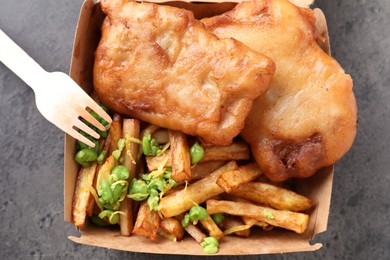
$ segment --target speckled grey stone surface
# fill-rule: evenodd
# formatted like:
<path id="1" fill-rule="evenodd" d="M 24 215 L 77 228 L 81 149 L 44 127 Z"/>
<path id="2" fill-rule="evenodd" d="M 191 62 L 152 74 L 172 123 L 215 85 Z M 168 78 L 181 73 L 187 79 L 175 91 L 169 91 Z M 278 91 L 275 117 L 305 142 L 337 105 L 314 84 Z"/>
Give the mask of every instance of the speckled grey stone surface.
<path id="1" fill-rule="evenodd" d="M 390 195 L 390 148 L 390 120 L 388 114 L 390 103 L 390 2 L 386 0 L 317 0 L 317 6 L 321 7 L 327 16 L 332 46 L 332 53 L 352 76 L 359 109 L 359 127 L 355 144 L 348 154 L 336 165 L 331 208 L 327 232 L 317 236 L 314 241 L 323 243 L 323 248 L 316 252 L 244 257 L 220 257 L 226 259 L 341 259 L 390 259 Z M 130 253 L 79 245 L 67 240 L 68 235 L 77 233 L 71 225 L 63 221 L 63 134 L 40 115 L 35 106 L 33 93 L 26 85 L 4 66 L 0 64 L 0 241 L 0 259 L 180 259 L 184 257 Z M 47 70 L 69 71 L 73 37 L 82 0 L 63 0 L 59 1 L 43 0 L 26 1 L 0 0 L 0 27 Z M 185 257 L 191 260 L 197 257 Z"/>

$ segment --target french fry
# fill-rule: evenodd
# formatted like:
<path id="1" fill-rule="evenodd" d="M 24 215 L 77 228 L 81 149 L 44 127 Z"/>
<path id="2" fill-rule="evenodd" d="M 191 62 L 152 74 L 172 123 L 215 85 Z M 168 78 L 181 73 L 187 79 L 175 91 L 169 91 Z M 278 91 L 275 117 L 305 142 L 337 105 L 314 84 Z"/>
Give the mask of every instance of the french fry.
<path id="1" fill-rule="evenodd" d="M 183 237 L 184 233 L 184 229 L 181 224 L 177 219 L 173 218 L 165 218 L 161 220 L 160 226 L 160 230 L 174 237 L 176 241 L 180 241 Z"/>
<path id="2" fill-rule="evenodd" d="M 271 208 L 259 206 L 247 203 L 227 201 L 208 200 L 206 203 L 207 207 L 208 214 L 222 213 L 226 213 L 231 215 L 240 216 L 244 216 L 254 218 L 260 221 L 262 221 L 274 226 L 281 227 L 290 230 L 294 231 L 299 234 L 301 234 L 306 230 L 309 218 L 307 214 L 292 212 L 291 211 L 277 210 Z"/>
<path id="3" fill-rule="evenodd" d="M 195 203 L 200 204 L 209 199 L 224 192 L 216 183 L 218 177 L 225 172 L 233 170 L 238 168 L 236 161 L 231 161 L 218 169 L 206 177 L 190 185 L 186 188 L 177 192 L 168 195 L 162 198 L 159 205 L 158 209 L 166 218 L 176 216 L 189 210 Z"/>
<path id="4" fill-rule="evenodd" d="M 231 160 L 246 160 L 250 159 L 250 151 L 249 147 L 246 143 L 242 142 L 235 142 L 228 146 L 223 147 L 221 146 L 213 146 L 205 147 L 204 152 L 204 156 L 202 160 L 201 159 L 202 162 L 220 160 L 226 161 Z"/>
<path id="5" fill-rule="evenodd" d="M 242 219 L 245 224 L 246 225 L 251 227 L 255 225 L 259 222 L 258 220 L 254 218 L 248 217 L 243 216 Z"/>
<path id="6" fill-rule="evenodd" d="M 232 195 L 249 200 L 254 202 L 268 205 L 273 208 L 283 210 L 289 210 L 298 212 L 306 210 L 310 208 L 313 204 L 312 200 L 304 196 L 298 194 L 292 191 L 270 184 L 258 182 L 252 182 L 241 186 L 234 190 L 229 193 Z"/>
<path id="7" fill-rule="evenodd" d="M 201 220 L 200 223 L 209 234 L 209 236 L 211 236 L 219 240 L 224 236 L 224 234 L 217 225 L 211 217 L 210 214 L 206 220 Z"/>
<path id="8" fill-rule="evenodd" d="M 91 193 L 88 200 L 87 209 L 87 214 L 90 218 L 93 214 L 93 212 L 95 205 L 95 198 L 94 198 Z M 107 139 L 109 138 L 107 138 L 105 139 L 100 140 L 99 145 L 99 153 L 105 150 L 106 145 L 111 141 Z M 99 174 L 97 174 L 100 169 L 100 166 L 102 165 L 97 164 L 97 165 L 93 179 L 92 186 L 94 188 L 96 184 L 97 176 Z"/>
<path id="9" fill-rule="evenodd" d="M 258 221 L 255 225 L 260 227 L 265 231 L 269 231 L 273 229 L 275 227 L 271 225 L 262 221 Z"/>
<path id="10" fill-rule="evenodd" d="M 229 217 L 225 217 L 223 221 L 222 221 L 220 225 L 224 230 L 224 234 L 227 235 L 231 234 L 232 233 L 236 234 L 237 236 L 244 237 L 249 237 L 251 233 L 250 232 L 250 227 L 252 226 L 246 225 L 246 223 L 242 220 L 237 218 Z"/>
<path id="11" fill-rule="evenodd" d="M 246 160 L 250 159 L 249 148 L 247 144 L 241 142 L 237 142 L 229 146 L 224 147 L 216 146 L 204 146 L 204 156 L 200 162 L 195 166 L 192 169 L 196 168 L 199 165 L 200 174 L 205 174 L 201 166 L 204 163 L 214 161 L 221 161 L 225 162 L 231 160 Z M 146 158 L 149 171 L 157 169 L 161 162 L 167 160 L 166 166 L 169 167 L 171 166 L 171 154 L 166 152 L 159 156 L 147 156 Z M 202 178 L 198 175 L 195 175 L 197 179 Z M 171 145 L 172 148 L 172 142 Z"/>
<path id="12" fill-rule="evenodd" d="M 192 237 L 199 243 L 201 243 L 206 236 L 200 229 L 200 228 L 190 223 L 188 227 L 185 228 L 186 232 Z"/>
<path id="13" fill-rule="evenodd" d="M 202 162 L 198 163 L 191 168 L 191 172 L 192 176 L 191 177 L 191 181 L 195 181 L 201 179 L 205 177 L 211 173 L 225 164 L 226 164 L 226 161 L 210 161 L 208 162 Z"/>
<path id="14" fill-rule="evenodd" d="M 220 187 L 224 189 L 224 191 L 228 193 L 242 185 L 247 183 L 255 179 L 260 176 L 262 172 L 258 166 L 257 163 L 253 163 L 245 165 L 239 167 L 238 169 L 221 174 L 218 178 L 216 182 Z"/>
<path id="15" fill-rule="evenodd" d="M 157 240 L 157 235 L 160 225 L 161 219 L 159 216 L 157 211 L 151 211 L 146 201 L 143 201 L 140 206 L 135 224 L 132 233 L 134 234 L 143 236 L 153 240 Z"/>
<path id="16" fill-rule="evenodd" d="M 260 221 L 256 220 L 258 219 L 243 216 L 242 219 L 244 221 L 245 225 L 252 227 L 253 226 L 258 226 L 262 228 L 263 230 L 268 231 L 274 228 L 270 224 Z"/>
<path id="17" fill-rule="evenodd" d="M 118 149 L 118 142 L 122 137 L 122 116 L 118 114 L 115 113 L 113 117 L 113 121 L 110 126 L 109 135 L 111 140 L 107 155 L 108 154 L 111 155 L 114 150 Z"/>
<path id="18" fill-rule="evenodd" d="M 130 172 L 129 177 L 127 180 L 129 184 L 136 175 L 136 170 L 137 166 L 136 161 L 138 149 L 139 144 L 131 141 L 130 138 L 139 138 L 140 132 L 140 121 L 136 119 L 123 119 L 123 135 L 125 138 L 125 148 L 122 153 L 124 160 L 123 165 L 128 168 Z M 120 210 L 126 214 L 124 215 L 120 215 L 119 223 L 120 227 L 121 235 L 126 236 L 130 236 L 133 229 L 133 200 L 127 197 L 121 202 Z"/>
<path id="19" fill-rule="evenodd" d="M 77 179 L 75 191 L 73 199 L 72 220 L 73 224 L 79 228 L 82 228 L 85 224 L 88 206 L 89 206 L 89 200 L 91 196 L 93 198 L 90 193 L 90 189 L 92 186 L 97 166 L 96 161 L 87 167 L 81 167 Z"/>
<path id="20" fill-rule="evenodd" d="M 151 172 L 158 169 L 163 163 L 165 167 L 170 167 L 172 166 L 171 162 L 171 158 L 170 154 L 171 152 L 169 148 L 168 150 L 157 156 L 146 156 L 146 162 L 149 172 Z"/>
<path id="21" fill-rule="evenodd" d="M 188 146 L 185 134 L 181 132 L 177 131 L 169 130 L 169 137 L 171 149 L 170 150 L 172 170 L 172 176 L 171 174 L 172 179 L 179 183 L 190 180 L 191 178 L 191 160 Z"/>
<path id="22" fill-rule="evenodd" d="M 252 227 L 253 226 L 258 226 L 262 228 L 264 229 L 262 230 L 268 231 L 274 228 L 270 225 L 269 224 L 250 217 L 242 216 L 242 220 L 244 221 L 245 225 Z M 247 203 L 252 204 L 252 202 L 248 200 L 230 195 L 226 194 L 224 194 L 223 198 L 231 201 Z"/>
<path id="23" fill-rule="evenodd" d="M 112 152 L 118 148 L 118 142 L 122 135 L 122 116 L 118 114 L 114 114 L 113 121 L 110 127 L 109 133 L 107 137 L 106 142 L 104 146 L 104 150 L 108 150 L 107 155 L 105 162 L 101 165 L 98 166 L 97 173 L 94 182 L 93 187 L 96 191 L 99 188 L 103 180 L 107 180 L 108 176 L 111 174 L 111 171 L 118 163 L 114 157 L 112 156 Z"/>
<path id="24" fill-rule="evenodd" d="M 103 181 L 104 180 L 108 180 L 108 176 L 110 175 L 112 170 L 117 164 L 117 162 L 115 158 L 111 155 L 110 155 L 100 169 L 97 176 L 96 187 L 96 189 L 98 189 Z"/>
<path id="25" fill-rule="evenodd" d="M 200 228 L 196 226 L 191 223 L 185 228 L 184 228 L 188 234 L 192 237 L 199 243 L 200 243 L 204 240 L 203 239 L 207 237 L 201 230 Z M 176 216 L 177 220 L 181 222 L 182 221 L 184 217 L 183 214 L 179 214 L 181 215 Z"/>

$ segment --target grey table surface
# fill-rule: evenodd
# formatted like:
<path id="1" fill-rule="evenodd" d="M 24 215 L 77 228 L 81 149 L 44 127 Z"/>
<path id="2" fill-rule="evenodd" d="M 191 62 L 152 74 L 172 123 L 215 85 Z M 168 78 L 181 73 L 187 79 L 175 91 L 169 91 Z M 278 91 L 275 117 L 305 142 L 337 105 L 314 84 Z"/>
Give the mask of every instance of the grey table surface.
<path id="1" fill-rule="evenodd" d="M 240 257 L 220 257 L 226 259 L 310 259 L 314 258 L 331 259 L 390 259 L 390 227 L 389 214 L 390 160 L 389 137 L 390 119 L 386 117 L 389 111 L 390 101 L 390 1 L 386 0 L 318 0 L 317 4 L 327 16 L 333 55 L 354 78 L 354 87 L 359 109 L 359 127 L 354 145 L 347 155 L 336 164 L 331 207 L 327 232 L 316 236 L 314 241 L 323 243 L 323 247 L 317 252 Z M 78 235 L 74 227 L 63 220 L 63 147 L 64 135 L 40 115 L 35 106 L 34 94 L 22 81 L 4 66 L 0 65 L 0 259 L 133 259 L 179 259 L 184 257 L 130 253 L 75 244 L 66 238 L 69 234 Z M 40 0 L 28 1 L 0 0 L 0 27 L 46 69 L 52 71 L 57 70 L 68 72 L 75 29 L 82 0 Z M 197 257 L 185 257 L 193 260 Z"/>

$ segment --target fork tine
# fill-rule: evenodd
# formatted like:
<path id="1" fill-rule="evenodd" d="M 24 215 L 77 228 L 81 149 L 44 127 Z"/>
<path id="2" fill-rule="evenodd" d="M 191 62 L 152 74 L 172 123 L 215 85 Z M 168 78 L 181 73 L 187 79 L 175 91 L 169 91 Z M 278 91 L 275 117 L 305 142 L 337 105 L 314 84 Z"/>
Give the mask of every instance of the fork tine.
<path id="1" fill-rule="evenodd" d="M 89 135 L 97 139 L 101 138 L 99 137 L 101 136 L 97 133 L 95 131 L 85 124 L 80 120 L 77 119 L 74 123 L 74 127 L 76 127 L 78 129 L 83 131 Z"/>
<path id="2" fill-rule="evenodd" d="M 82 142 L 90 147 L 94 148 L 95 147 L 95 143 L 94 143 L 90 140 L 84 136 L 82 135 L 76 130 L 72 128 L 71 130 L 67 131 L 66 132 L 71 136 L 77 140 L 78 140 Z"/>
<path id="3" fill-rule="evenodd" d="M 85 109 L 85 113 L 83 110 L 83 112 L 80 116 L 90 123 L 94 126 L 98 128 L 99 130 L 104 131 L 106 130 L 106 128 L 88 112 Z"/>
<path id="4" fill-rule="evenodd" d="M 112 123 L 112 120 L 110 116 L 91 98 L 90 98 L 92 102 L 89 102 L 88 107 L 90 109 L 94 111 L 105 120 L 110 124 Z"/>

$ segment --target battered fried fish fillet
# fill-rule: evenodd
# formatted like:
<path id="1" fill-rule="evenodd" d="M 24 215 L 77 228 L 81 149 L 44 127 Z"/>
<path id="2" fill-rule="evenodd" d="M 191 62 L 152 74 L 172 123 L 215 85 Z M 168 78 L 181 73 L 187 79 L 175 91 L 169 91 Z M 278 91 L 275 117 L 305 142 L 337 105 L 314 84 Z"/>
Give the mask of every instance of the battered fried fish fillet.
<path id="1" fill-rule="evenodd" d="M 350 149 L 356 133 L 357 121 L 357 109 L 352 87 L 352 80 L 335 60 L 324 52 L 317 43 L 320 36 L 315 26 L 316 20 L 312 10 L 297 7 L 286 0 L 258 0 L 239 4 L 233 10 L 219 16 L 203 20 L 207 28 L 221 38 L 233 37 L 257 51 L 261 52 L 273 59 L 276 64 L 276 71 L 267 92 L 255 100 L 253 107 L 246 121 L 242 136 L 250 144 L 254 157 L 267 176 L 274 181 L 282 181 L 292 177 L 309 177 L 319 169 L 332 164 L 339 159 Z"/>
<path id="2" fill-rule="evenodd" d="M 237 136 L 243 128 L 245 119 L 251 109 L 254 99 L 265 91 L 275 70 L 275 66 L 272 60 L 233 39 L 220 39 L 205 29 L 203 24 L 194 18 L 192 13 L 183 9 L 147 3 L 140 3 L 119 0 L 101 1 L 103 11 L 107 14 L 102 27 L 102 37 L 96 52 L 94 68 L 94 83 L 96 91 L 101 100 L 113 110 L 157 125 L 203 138 L 206 142 L 218 145 L 229 145 L 233 137 Z"/>

